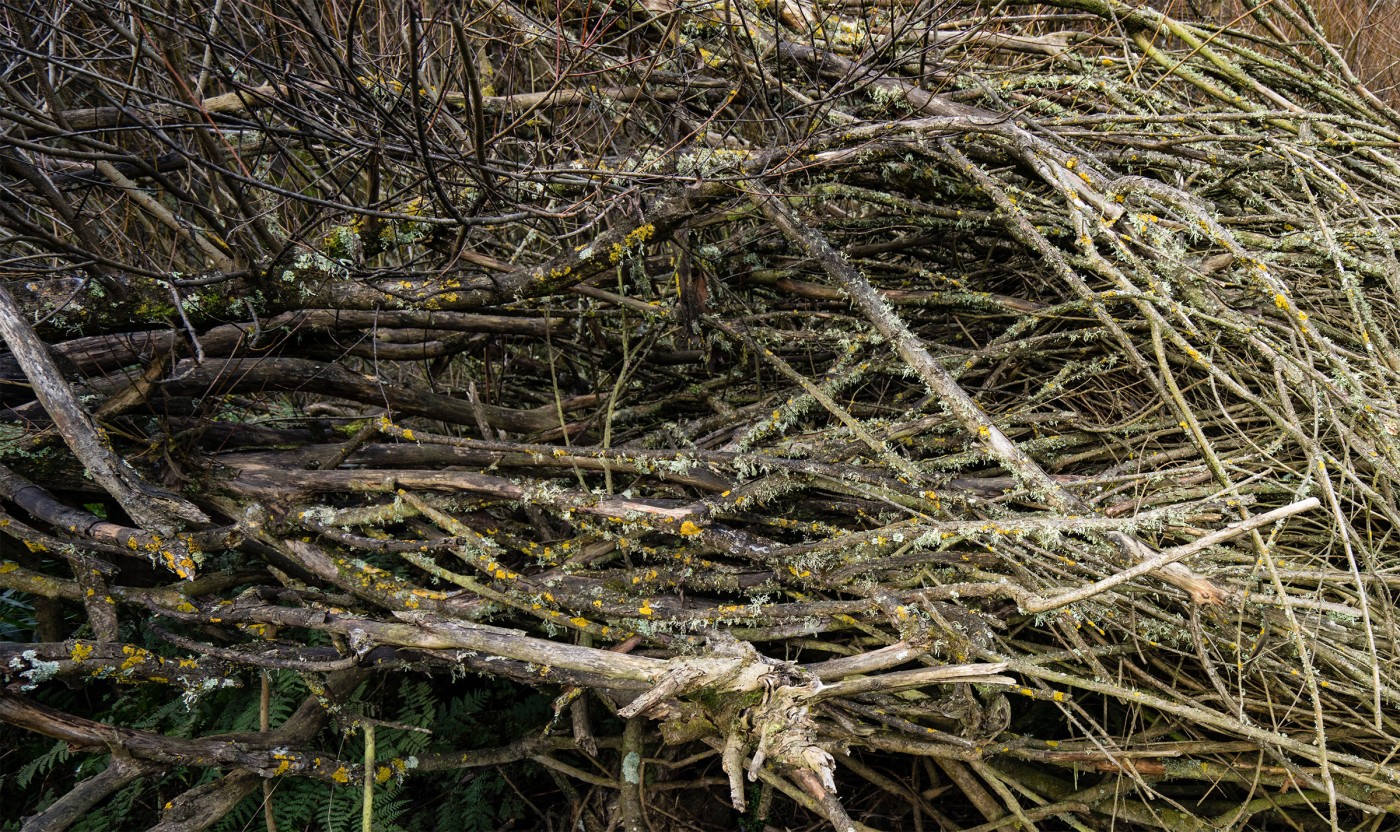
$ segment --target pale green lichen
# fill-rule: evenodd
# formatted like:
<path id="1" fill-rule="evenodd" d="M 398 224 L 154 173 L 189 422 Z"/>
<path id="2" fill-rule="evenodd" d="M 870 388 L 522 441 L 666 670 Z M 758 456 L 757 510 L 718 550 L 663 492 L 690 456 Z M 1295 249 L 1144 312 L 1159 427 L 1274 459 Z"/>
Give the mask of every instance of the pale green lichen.
<path id="1" fill-rule="evenodd" d="M 624 758 L 622 765 L 622 774 L 625 782 L 629 784 L 636 785 L 640 784 L 640 770 L 641 756 L 635 751 L 631 751 Z"/>
<path id="2" fill-rule="evenodd" d="M 33 690 L 39 683 L 54 678 L 60 670 L 60 664 L 56 661 L 47 661 L 39 658 L 35 650 L 31 649 L 25 651 L 19 656 L 12 659 L 8 665 L 13 669 L 19 671 L 18 675 L 28 681 L 21 686 L 22 690 Z"/>

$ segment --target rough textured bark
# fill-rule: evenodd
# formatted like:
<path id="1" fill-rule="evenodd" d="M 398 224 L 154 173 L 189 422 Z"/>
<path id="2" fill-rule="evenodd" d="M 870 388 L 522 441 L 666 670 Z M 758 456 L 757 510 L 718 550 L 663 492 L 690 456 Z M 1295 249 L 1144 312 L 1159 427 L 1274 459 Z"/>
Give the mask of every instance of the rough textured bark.
<path id="1" fill-rule="evenodd" d="M 985 828 L 1008 824 L 1122 829 L 1359 828 L 1396 809 L 1395 527 L 1400 526 L 1400 209 L 1400 115 L 1364 87 L 1303 2 L 1178 4 L 1059 0 L 1041 3 L 737 0 L 725 4 L 319 3 L 31 4 L 0 1 L 0 706 L 22 814 L 58 829 L 86 808 L 94 826 L 197 830 L 215 824 L 476 828 Z"/>

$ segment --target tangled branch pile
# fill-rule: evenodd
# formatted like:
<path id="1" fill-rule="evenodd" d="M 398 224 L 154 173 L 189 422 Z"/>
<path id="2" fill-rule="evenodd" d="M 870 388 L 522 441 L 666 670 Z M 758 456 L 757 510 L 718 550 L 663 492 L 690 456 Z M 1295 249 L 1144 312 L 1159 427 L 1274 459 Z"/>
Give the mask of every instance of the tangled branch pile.
<path id="1" fill-rule="evenodd" d="M 43 807 L 32 828 L 59 829 L 134 782 L 159 792 L 160 829 L 199 829 L 278 797 L 264 779 L 299 777 L 378 790 L 456 770 L 529 760 L 548 789 L 526 824 L 559 828 L 709 827 L 721 802 L 755 823 L 863 828 L 1375 828 L 1400 805 L 1395 531 L 1400 525 L 1400 261 L 1396 257 L 1400 116 L 1359 84 L 1298 0 L 1238 6 L 1194 22 L 1121 0 L 965 4 L 896 0 L 585 3 L 6 3 L 3 7 L 0 332 L 8 346 L 0 494 L 7 501 L 3 721 L 112 757 L 107 769 Z M 416 725 L 384 679 L 418 677 L 445 699 L 465 670 L 543 688 L 556 710 L 521 739 L 486 751 L 425 733 L 411 755 L 377 755 L 373 734 Z M 246 699 L 262 678 L 262 731 L 194 738 L 114 716 L 113 697 Z M 301 674 L 307 703 L 280 726 L 269 714 L 273 673 Z M 347 757 L 328 725 L 363 735 L 363 759 Z M 85 700 L 53 678 L 104 692 Z"/>

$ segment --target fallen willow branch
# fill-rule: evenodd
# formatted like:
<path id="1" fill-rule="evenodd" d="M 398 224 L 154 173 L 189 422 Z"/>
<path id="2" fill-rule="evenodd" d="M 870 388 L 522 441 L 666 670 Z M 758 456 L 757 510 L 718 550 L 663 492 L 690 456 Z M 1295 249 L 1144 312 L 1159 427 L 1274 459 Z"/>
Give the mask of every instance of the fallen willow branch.
<path id="1" fill-rule="evenodd" d="M 0 781 L 30 828 L 123 827 L 161 815 L 157 829 L 268 828 L 660 828 L 1369 828 L 1400 807 L 1396 592 L 1400 475 L 1400 114 L 1361 85 L 1302 0 L 1181 5 L 1075 0 L 1019 4 L 736 0 L 722 7 L 654 0 L 618 5 L 355 3 L 16 4 L 0 6 L 0 536 L 0 719 L 20 731 Z M 404 802 L 409 787 L 443 799 Z"/>
<path id="2" fill-rule="evenodd" d="M 1201 552 L 1210 547 L 1271 524 L 1298 513 L 1316 508 L 1322 504 L 1317 498 L 1309 498 L 1235 523 L 1206 535 L 1194 542 L 1166 550 L 1145 558 L 1133 567 L 1084 587 L 1066 592 L 1048 599 L 1027 599 L 1019 603 L 1023 611 L 1033 613 L 1044 612 L 1087 600 L 1119 585 Z"/>

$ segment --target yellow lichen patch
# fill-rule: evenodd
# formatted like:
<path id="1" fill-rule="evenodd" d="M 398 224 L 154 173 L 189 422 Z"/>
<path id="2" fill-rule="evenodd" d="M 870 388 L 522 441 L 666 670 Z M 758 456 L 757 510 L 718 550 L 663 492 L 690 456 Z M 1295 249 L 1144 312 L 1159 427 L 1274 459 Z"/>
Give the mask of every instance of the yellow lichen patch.
<path id="1" fill-rule="evenodd" d="M 485 565 L 485 570 L 494 577 L 499 580 L 512 580 L 519 577 L 518 573 L 512 571 L 493 561 Z"/>
<path id="2" fill-rule="evenodd" d="M 638 611 L 641 615 L 650 616 L 654 614 L 654 610 L 651 606 L 649 600 L 644 600 L 640 607 L 639 606 Z"/>
<path id="3" fill-rule="evenodd" d="M 702 530 L 694 522 L 687 520 L 682 523 L 679 529 L 679 533 L 684 536 L 693 536 L 701 534 Z"/>
<path id="4" fill-rule="evenodd" d="M 155 656 L 142 648 L 127 645 L 123 645 L 122 650 L 123 654 L 128 657 L 118 666 L 121 671 L 128 672 Z"/>
<path id="5" fill-rule="evenodd" d="M 655 234 L 655 225 L 648 223 L 634 229 L 625 236 L 622 241 L 613 245 L 609 253 L 610 261 L 614 263 L 618 262 L 632 249 L 643 244 Z"/>
<path id="6" fill-rule="evenodd" d="M 4 574 L 19 569 L 19 565 L 13 561 L 0 562 L 0 574 Z"/>
<path id="7" fill-rule="evenodd" d="M 188 555 L 168 550 L 161 550 L 160 555 L 168 569 L 182 579 L 190 580 L 196 577 L 196 564 Z"/>
<path id="8" fill-rule="evenodd" d="M 348 784 L 350 781 L 349 773 L 344 766 L 339 766 L 336 770 L 331 773 L 330 777 L 334 782 L 342 784 Z"/>
<path id="9" fill-rule="evenodd" d="M 377 784 L 382 784 L 387 783 L 393 774 L 392 770 L 387 766 L 380 766 L 375 769 L 374 779 Z"/>
<path id="10" fill-rule="evenodd" d="M 94 651 L 93 645 L 82 642 L 76 642 L 73 647 L 70 655 L 74 662 L 80 663 L 91 657 Z"/>

